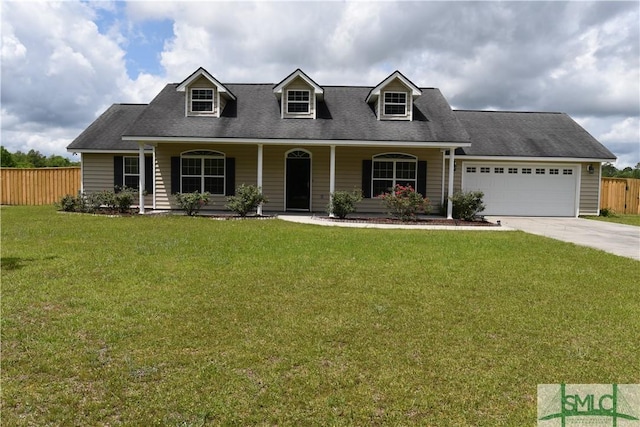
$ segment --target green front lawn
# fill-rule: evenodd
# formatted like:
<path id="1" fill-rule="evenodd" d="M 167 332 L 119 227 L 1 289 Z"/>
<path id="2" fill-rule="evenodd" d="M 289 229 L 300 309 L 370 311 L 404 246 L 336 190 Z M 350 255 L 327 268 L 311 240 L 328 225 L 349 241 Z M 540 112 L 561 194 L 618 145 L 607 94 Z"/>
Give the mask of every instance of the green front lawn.
<path id="1" fill-rule="evenodd" d="M 333 425 L 532 426 L 536 424 L 536 388 L 544 383 L 640 383 L 637 366 L 640 301 L 637 261 L 520 232 L 347 229 L 293 224 L 275 220 L 220 221 L 180 216 L 115 218 L 57 213 L 51 207 L 2 207 L 2 425 Z"/>
<path id="2" fill-rule="evenodd" d="M 583 218 L 602 221 L 609 222 L 624 224 L 638 226 L 640 226 L 640 215 L 622 214 L 616 214 L 612 216 L 583 216 Z"/>

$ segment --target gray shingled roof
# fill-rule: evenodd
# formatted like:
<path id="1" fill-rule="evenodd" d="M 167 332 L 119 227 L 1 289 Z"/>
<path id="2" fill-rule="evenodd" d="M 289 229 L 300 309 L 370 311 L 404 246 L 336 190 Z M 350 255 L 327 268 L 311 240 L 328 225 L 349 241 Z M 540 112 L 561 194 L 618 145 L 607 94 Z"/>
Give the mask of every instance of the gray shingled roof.
<path id="1" fill-rule="evenodd" d="M 414 104 L 414 121 L 378 121 L 370 104 L 364 103 L 371 87 L 352 87 L 324 86 L 324 101 L 318 104 L 318 119 L 281 119 L 279 105 L 271 84 L 224 84 L 237 96 L 237 101 L 228 102 L 221 118 L 201 117 L 185 117 L 185 92 L 176 92 L 176 84 L 169 84 L 159 94 L 131 127 L 125 132 L 125 136 L 140 137 L 181 137 L 249 139 L 344 140 L 434 142 L 469 142 L 469 137 L 438 89 L 424 89 L 422 94 Z"/>
<path id="2" fill-rule="evenodd" d="M 123 150 L 138 150 L 138 145 L 134 142 L 122 141 L 122 136 L 124 132 L 140 115 L 148 105 L 142 104 L 115 104 L 110 107 L 102 114 L 67 147 L 68 150 L 78 149 L 79 150 L 85 149 L 112 151 Z"/>
<path id="3" fill-rule="evenodd" d="M 456 150 L 462 154 L 473 156 L 551 157 L 585 158 L 604 159 L 616 159 L 615 155 L 593 137 L 570 117 L 563 113 L 472 111 L 463 110 L 454 112 L 471 137 L 471 146 Z"/>
<path id="4" fill-rule="evenodd" d="M 382 141 L 471 142 L 471 146 L 458 149 L 457 154 L 473 156 L 592 158 L 594 159 L 616 159 L 613 154 L 566 114 L 536 112 L 453 111 L 438 89 L 420 89 L 424 92 L 414 103 L 414 121 L 378 121 L 372 107 L 364 102 L 371 87 L 324 86 L 324 102 L 319 102 L 317 119 L 281 119 L 279 104 L 271 84 L 225 84 L 237 97 L 237 101 L 229 101 L 221 118 L 185 117 L 185 92 L 176 91 L 177 84 L 168 84 L 149 105 L 133 104 L 115 104 L 108 109 L 67 147 L 69 151 L 80 150 L 117 151 L 138 149 L 136 141 L 123 141 L 121 136 L 142 137 L 179 137 L 249 139 L 341 140 Z"/>

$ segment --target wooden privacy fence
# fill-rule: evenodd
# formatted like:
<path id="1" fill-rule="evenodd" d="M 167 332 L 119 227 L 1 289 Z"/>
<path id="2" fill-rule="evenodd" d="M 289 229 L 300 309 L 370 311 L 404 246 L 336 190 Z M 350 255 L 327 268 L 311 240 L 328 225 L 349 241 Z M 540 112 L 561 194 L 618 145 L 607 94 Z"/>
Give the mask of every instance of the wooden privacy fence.
<path id="1" fill-rule="evenodd" d="M 35 168 L 31 169 L 15 168 L 1 168 L 0 175 L 1 205 L 43 205 L 52 204 L 60 201 L 61 197 L 67 194 L 76 195 L 80 189 L 80 167 L 62 167 L 60 168 Z"/>
<path id="2" fill-rule="evenodd" d="M 640 214 L 640 179 L 622 178 L 602 178 L 601 183 L 601 188 L 600 209 L 607 208 L 612 209 L 615 213 L 624 214 Z"/>

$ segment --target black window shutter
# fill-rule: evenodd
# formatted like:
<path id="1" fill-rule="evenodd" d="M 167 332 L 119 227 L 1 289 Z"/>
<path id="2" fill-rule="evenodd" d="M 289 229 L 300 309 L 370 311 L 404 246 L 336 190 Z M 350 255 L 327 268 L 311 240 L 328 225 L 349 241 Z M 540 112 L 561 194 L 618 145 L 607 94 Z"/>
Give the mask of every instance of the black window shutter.
<path id="1" fill-rule="evenodd" d="M 119 192 L 123 186 L 123 156 L 114 156 L 114 192 Z"/>
<path id="2" fill-rule="evenodd" d="M 181 166 L 181 159 L 178 155 L 177 157 L 171 157 L 171 194 L 175 194 L 180 192 L 180 188 Z"/>
<path id="3" fill-rule="evenodd" d="M 153 158 L 150 156 L 145 156 L 145 190 L 147 194 L 153 194 Z"/>
<path id="4" fill-rule="evenodd" d="M 362 190 L 364 198 L 371 198 L 372 194 L 371 184 L 372 176 L 372 160 L 362 160 Z"/>
<path id="5" fill-rule="evenodd" d="M 227 156 L 225 166 L 225 177 L 226 181 L 225 196 L 231 196 L 235 195 L 235 158 L 228 158 Z"/>
<path id="6" fill-rule="evenodd" d="M 427 168 L 427 161 L 418 161 L 417 168 L 417 187 L 416 191 L 426 198 L 426 190 Z"/>

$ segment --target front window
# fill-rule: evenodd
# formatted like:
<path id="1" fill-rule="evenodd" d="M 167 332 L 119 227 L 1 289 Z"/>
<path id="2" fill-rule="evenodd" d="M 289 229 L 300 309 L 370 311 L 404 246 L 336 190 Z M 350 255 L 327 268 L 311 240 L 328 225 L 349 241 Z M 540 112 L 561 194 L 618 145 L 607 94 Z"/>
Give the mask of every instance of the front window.
<path id="1" fill-rule="evenodd" d="M 297 114 L 310 112 L 310 92 L 306 90 L 288 90 L 287 93 L 287 112 Z"/>
<path id="2" fill-rule="evenodd" d="M 389 153 L 378 155 L 373 157 L 372 168 L 372 182 L 373 198 L 393 189 L 397 185 L 410 186 L 416 189 L 417 175 L 417 160 L 415 156 L 404 154 Z"/>
<path id="3" fill-rule="evenodd" d="M 200 192 L 208 192 L 215 195 L 224 195 L 225 185 L 225 158 L 223 153 L 212 151 L 191 151 L 183 154 L 181 158 L 181 193 Z"/>
<path id="4" fill-rule="evenodd" d="M 139 188 L 139 157 L 123 157 L 123 163 L 124 161 L 123 170 L 123 183 L 126 188 L 137 189 Z"/>
<path id="5" fill-rule="evenodd" d="M 407 94 L 403 92 L 385 92 L 384 97 L 384 115 L 398 115 L 405 116 L 407 108 Z"/>
<path id="6" fill-rule="evenodd" d="M 211 113 L 214 111 L 213 106 L 213 89 L 191 89 L 191 111 L 201 113 Z"/>

